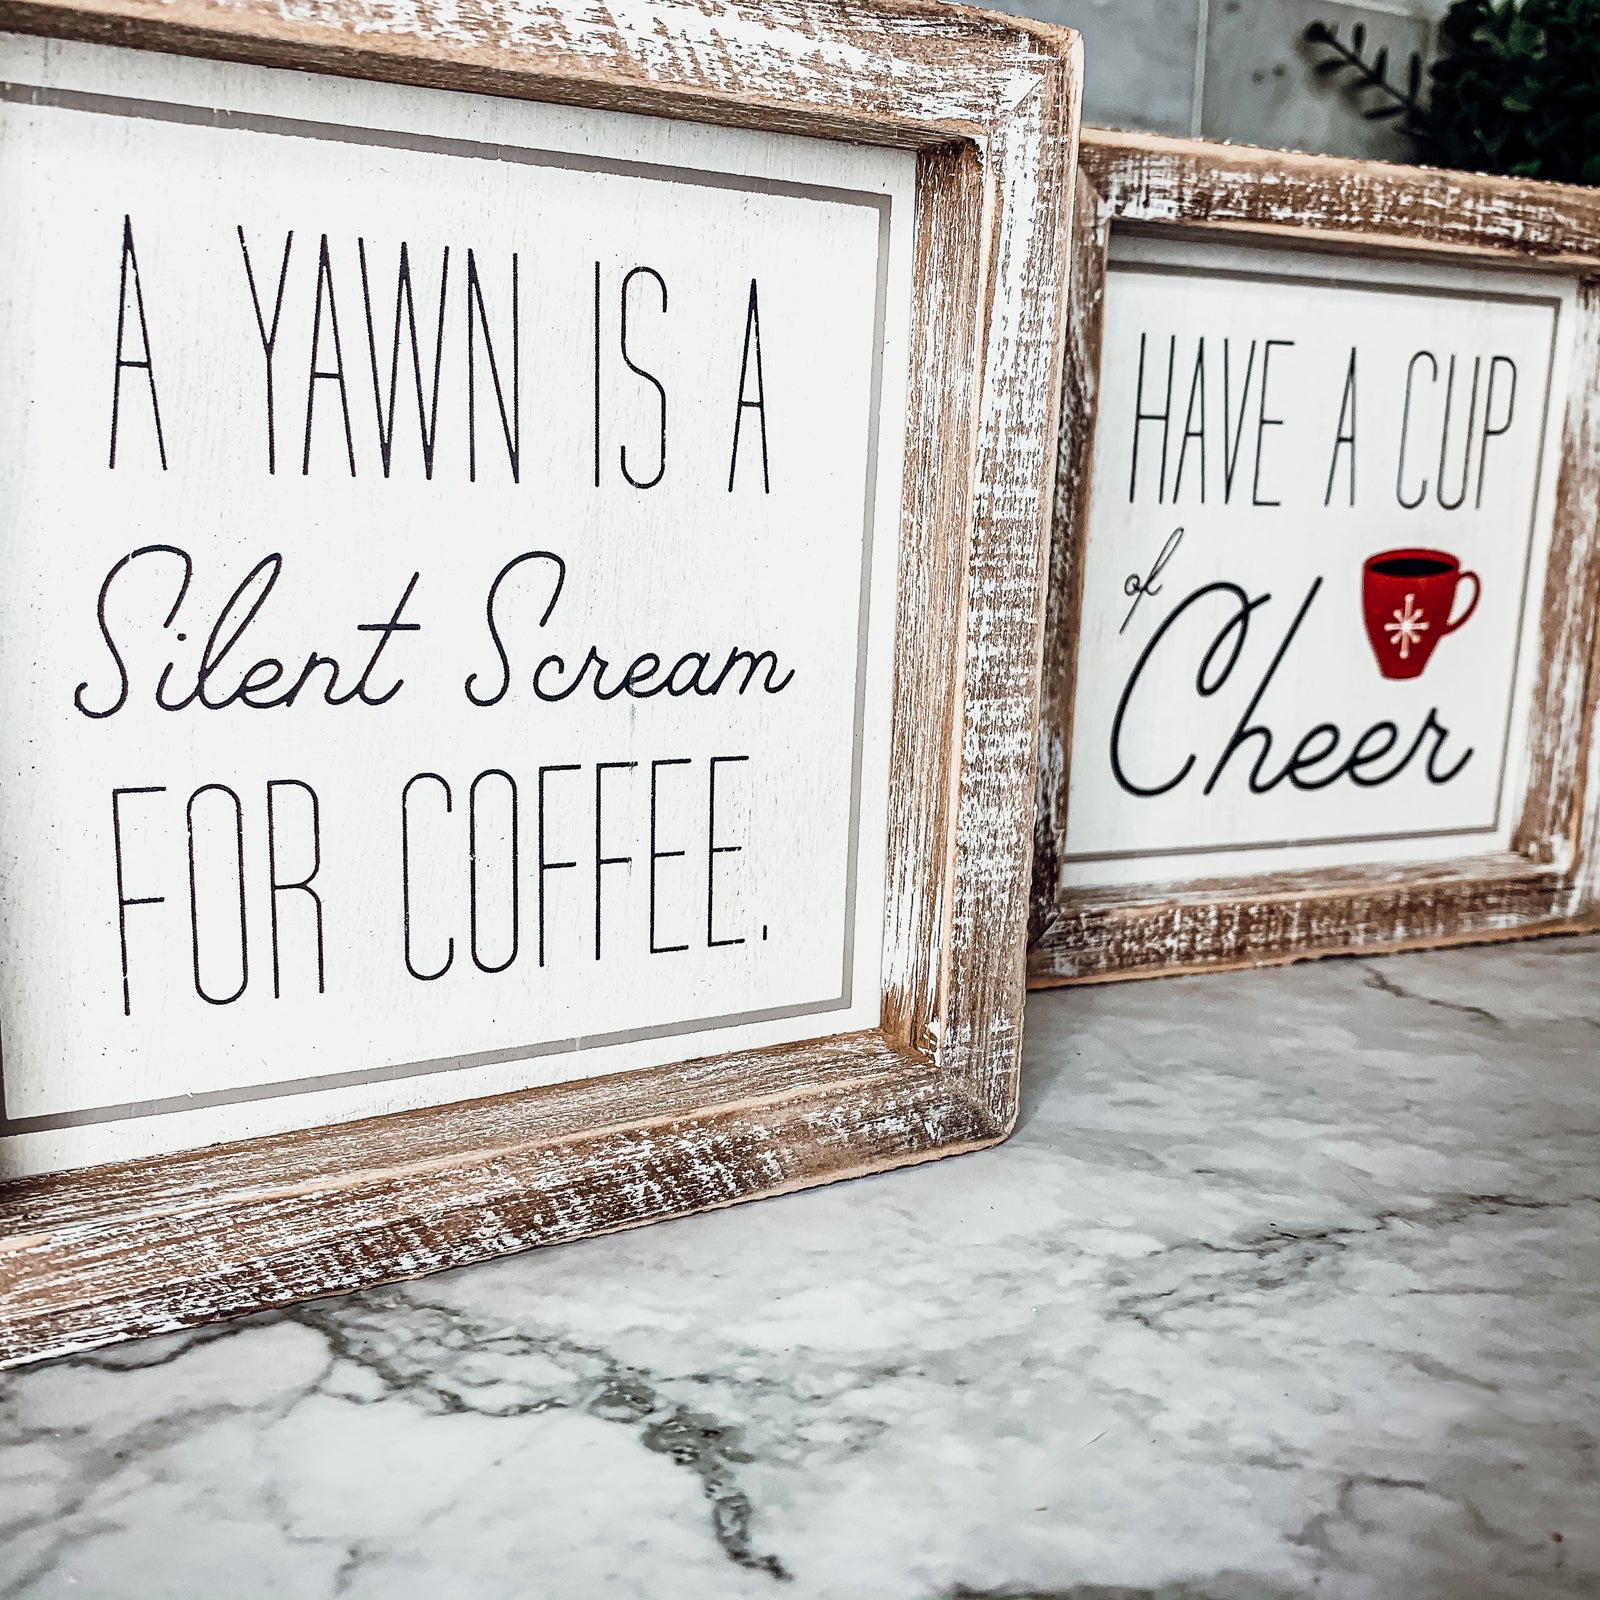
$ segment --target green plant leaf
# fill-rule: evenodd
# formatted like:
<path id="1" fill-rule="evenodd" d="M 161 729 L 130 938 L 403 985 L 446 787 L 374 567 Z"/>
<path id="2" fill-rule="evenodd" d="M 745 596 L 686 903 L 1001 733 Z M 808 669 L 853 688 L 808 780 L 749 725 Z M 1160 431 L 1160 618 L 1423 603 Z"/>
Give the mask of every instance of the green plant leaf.
<path id="1" fill-rule="evenodd" d="M 1544 54 L 1545 46 L 1544 30 L 1529 21 L 1525 15 L 1519 14 L 1512 22 L 1507 34 L 1506 47 L 1508 53 L 1528 57 L 1539 57 Z"/>
<path id="2" fill-rule="evenodd" d="M 1422 158 L 1439 164 L 1571 182 L 1600 183 L 1600 0 L 1453 0 L 1439 26 L 1441 54 L 1431 67 L 1428 110 L 1412 117 Z M 1420 102 L 1421 78 L 1408 78 L 1410 104 Z"/>

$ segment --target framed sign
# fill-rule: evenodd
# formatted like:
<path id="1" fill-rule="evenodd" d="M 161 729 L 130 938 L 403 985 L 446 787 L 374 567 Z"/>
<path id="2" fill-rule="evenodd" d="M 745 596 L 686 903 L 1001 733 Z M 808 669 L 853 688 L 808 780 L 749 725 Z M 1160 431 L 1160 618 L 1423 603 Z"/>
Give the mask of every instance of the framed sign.
<path id="1" fill-rule="evenodd" d="M 1596 624 L 1600 614 L 1598 545 L 1600 196 L 1587 190 L 1086 130 L 1083 138 L 1047 632 L 1030 979 L 1037 984 L 1130 977 L 1589 927 L 1597 916 Z"/>
<path id="2" fill-rule="evenodd" d="M 1079 74 L 1073 34 L 930 3 L 494 5 L 433 29 L 384 4 L 67 0 L 8 7 L 0 49 L 0 433 L 0 527 L 11 577 L 0 636 L 0 1174 L 0 1359 L 22 1360 L 971 1149 L 1004 1138 L 1015 1115 L 1050 442 L 1039 401 L 1056 394 Z"/>

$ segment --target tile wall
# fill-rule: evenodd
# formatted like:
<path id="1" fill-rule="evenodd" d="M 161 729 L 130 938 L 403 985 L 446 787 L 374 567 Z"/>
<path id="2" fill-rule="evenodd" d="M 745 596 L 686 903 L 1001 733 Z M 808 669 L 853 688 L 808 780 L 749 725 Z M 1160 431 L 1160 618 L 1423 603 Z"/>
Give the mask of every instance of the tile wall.
<path id="1" fill-rule="evenodd" d="M 1313 69 L 1317 58 L 1300 43 L 1305 24 L 1315 19 L 1336 25 L 1344 38 L 1358 21 L 1368 28 L 1370 54 L 1383 44 L 1391 51 L 1390 79 L 1403 81 L 1405 62 L 1414 49 L 1431 61 L 1434 30 L 1449 0 L 1386 0 L 1356 6 L 1323 0 L 1010 0 L 996 8 L 1076 27 L 1084 36 L 1086 55 L 1086 121 L 1117 127 L 1206 137 L 1332 154 L 1410 160 L 1410 144 L 1389 122 L 1366 122 L 1360 113 L 1376 99 L 1352 96 L 1339 79 L 1319 78 Z"/>

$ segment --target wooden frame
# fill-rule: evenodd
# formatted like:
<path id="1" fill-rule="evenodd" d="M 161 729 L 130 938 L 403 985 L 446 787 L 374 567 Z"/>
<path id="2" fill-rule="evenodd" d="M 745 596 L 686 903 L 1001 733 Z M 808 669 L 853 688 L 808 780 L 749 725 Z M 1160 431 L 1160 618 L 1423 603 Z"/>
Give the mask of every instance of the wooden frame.
<path id="1" fill-rule="evenodd" d="M 915 289 L 898 610 L 882 1024 L 878 1029 L 8 1184 L 0 1195 L 0 1362 L 16 1362 L 373 1284 L 980 1147 L 1005 1138 L 1016 1116 L 1047 497 L 1079 85 L 1075 35 L 926 0 L 788 0 L 780 5 L 637 0 L 599 10 L 568 0 L 533 8 L 495 0 L 433 30 L 377 1 L 18 0 L 4 8 L 6 29 L 138 48 L 908 148 L 918 152 Z"/>
<path id="2" fill-rule="evenodd" d="M 1082 139 L 1048 608 L 1029 979 L 1036 986 L 1243 967 L 1339 953 L 1366 953 L 1593 928 L 1600 920 L 1600 742 L 1596 738 L 1596 619 L 1600 614 L 1600 193 L 1591 190 L 1085 128 Z M 1083 569 L 1108 246 L 1113 228 L 1258 244 L 1268 240 L 1403 259 L 1516 265 L 1562 275 L 1576 284 L 1577 321 L 1543 612 L 1544 640 L 1533 698 L 1537 723 L 1525 800 L 1509 852 L 1426 867 L 1377 866 L 1105 888 L 1061 888 Z"/>

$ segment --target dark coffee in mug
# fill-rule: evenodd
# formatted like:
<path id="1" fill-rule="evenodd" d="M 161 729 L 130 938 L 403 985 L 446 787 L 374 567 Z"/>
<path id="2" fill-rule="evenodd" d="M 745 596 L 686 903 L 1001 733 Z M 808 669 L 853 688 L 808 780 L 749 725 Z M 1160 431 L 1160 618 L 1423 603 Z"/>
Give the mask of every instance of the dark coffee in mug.
<path id="1" fill-rule="evenodd" d="M 1372 572 L 1393 577 L 1416 577 L 1431 576 L 1454 570 L 1452 563 L 1439 558 L 1428 556 L 1398 556 L 1385 559 L 1375 558 L 1367 565 Z"/>

